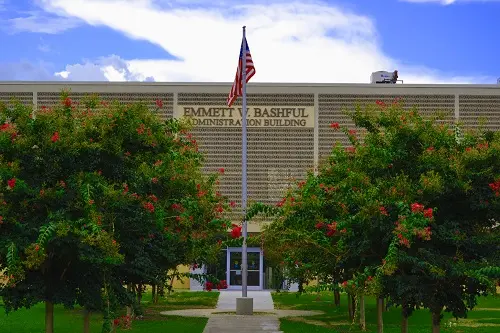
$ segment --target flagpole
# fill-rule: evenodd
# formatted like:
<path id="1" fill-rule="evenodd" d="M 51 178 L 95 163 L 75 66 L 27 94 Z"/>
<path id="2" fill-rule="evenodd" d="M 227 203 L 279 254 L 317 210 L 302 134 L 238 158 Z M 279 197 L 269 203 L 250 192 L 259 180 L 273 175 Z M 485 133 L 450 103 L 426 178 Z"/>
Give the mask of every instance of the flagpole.
<path id="1" fill-rule="evenodd" d="M 242 51 L 242 129 L 242 207 L 243 219 L 242 224 L 243 234 L 242 257 L 242 297 L 247 297 L 247 279 L 248 275 L 247 252 L 247 223 L 246 219 L 247 201 L 247 111 L 246 88 L 246 57 L 247 53 L 246 32 L 246 26 L 243 26 Z"/>

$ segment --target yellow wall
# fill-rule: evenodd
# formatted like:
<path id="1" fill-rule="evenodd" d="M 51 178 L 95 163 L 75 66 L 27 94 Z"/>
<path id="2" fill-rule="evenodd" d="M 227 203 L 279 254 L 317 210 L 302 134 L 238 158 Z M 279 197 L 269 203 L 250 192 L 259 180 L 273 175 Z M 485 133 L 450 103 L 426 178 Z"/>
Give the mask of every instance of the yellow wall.
<path id="1" fill-rule="evenodd" d="M 181 279 L 175 279 L 173 283 L 173 286 L 174 290 L 177 289 L 189 289 L 190 287 L 190 282 L 189 278 L 185 278 Z M 182 266 L 178 266 L 178 269 L 179 273 L 185 273 L 189 272 L 189 266 L 181 265 Z"/>

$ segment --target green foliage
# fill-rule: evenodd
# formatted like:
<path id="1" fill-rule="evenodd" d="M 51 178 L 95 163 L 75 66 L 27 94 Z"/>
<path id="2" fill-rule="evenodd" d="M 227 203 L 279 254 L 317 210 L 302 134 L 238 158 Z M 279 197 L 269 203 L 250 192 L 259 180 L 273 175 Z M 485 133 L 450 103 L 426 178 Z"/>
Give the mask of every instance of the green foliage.
<path id="1" fill-rule="evenodd" d="M 346 291 L 356 294 L 371 294 L 390 297 L 393 304 L 402 305 L 409 311 L 422 306 L 435 310 L 445 308 L 456 316 L 462 317 L 474 306 L 476 297 L 491 290 L 495 271 L 482 271 L 486 266 L 498 267 L 500 258 L 498 218 L 500 214 L 500 133 L 463 131 L 457 126 L 447 126 L 440 118 L 426 119 L 415 110 L 407 111 L 398 103 L 388 106 L 380 103 L 358 108 L 349 114 L 359 130 L 343 128 L 338 124 L 332 124 L 332 130 L 342 130 L 351 143 L 350 147 L 335 146 L 327 160 L 320 167 L 317 174 L 308 174 L 305 180 L 298 182 L 275 207 L 263 208 L 259 205 L 252 211 L 271 212 L 275 219 L 263 232 L 266 255 L 276 262 L 281 262 L 290 277 L 298 281 L 306 281 L 318 277 L 324 286 L 341 284 Z"/>
<path id="2" fill-rule="evenodd" d="M 8 286 L 0 291 L 7 311 L 30 306 L 40 301 L 48 300 L 70 307 L 79 304 L 95 311 L 104 311 L 107 321 L 122 305 L 132 305 L 135 292 L 127 291 L 125 285 L 166 284 L 168 271 L 182 264 L 203 263 L 213 260 L 221 245 L 217 242 L 229 223 L 224 214 L 231 208 L 217 190 L 219 175 L 204 176 L 201 169 L 203 158 L 194 139 L 183 122 L 172 120 L 163 121 L 143 103 L 127 105 L 102 101 L 95 95 L 87 96 L 78 104 L 72 102 L 69 91 L 62 91 L 60 106 L 42 107 L 33 117 L 31 107 L 16 103 L 0 108 L 0 266 L 7 266 Z"/>

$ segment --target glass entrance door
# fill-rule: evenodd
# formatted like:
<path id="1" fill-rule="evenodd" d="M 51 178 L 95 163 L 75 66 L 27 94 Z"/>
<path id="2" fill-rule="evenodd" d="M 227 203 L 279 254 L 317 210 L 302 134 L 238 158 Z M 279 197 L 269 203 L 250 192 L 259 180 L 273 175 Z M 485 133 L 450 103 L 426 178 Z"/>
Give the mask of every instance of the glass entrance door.
<path id="1" fill-rule="evenodd" d="M 258 290 L 262 289 L 262 280 L 263 258 L 260 248 L 248 248 L 247 252 L 248 268 L 248 276 L 247 281 L 248 289 L 253 290 Z M 242 248 L 228 248 L 227 265 L 228 268 L 227 273 L 228 289 L 241 289 L 242 283 Z"/>

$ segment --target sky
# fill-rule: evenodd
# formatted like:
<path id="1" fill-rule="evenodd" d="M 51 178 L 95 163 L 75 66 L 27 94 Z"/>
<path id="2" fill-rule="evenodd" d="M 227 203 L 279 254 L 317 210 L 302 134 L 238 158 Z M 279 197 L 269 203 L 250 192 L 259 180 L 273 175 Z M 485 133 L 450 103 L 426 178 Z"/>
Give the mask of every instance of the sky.
<path id="1" fill-rule="evenodd" d="M 369 83 L 371 73 L 378 70 L 399 71 L 399 77 L 406 84 L 456 83 L 495 84 L 500 76 L 500 0 L 334 0 L 314 1 L 256 0 L 252 1 L 228 0 L 0 0 L 0 80 L 45 81 L 55 80 L 84 81 L 227 82 L 233 82 L 237 64 L 243 25 L 247 25 L 247 40 L 257 70 L 251 82 L 349 83 Z"/>

